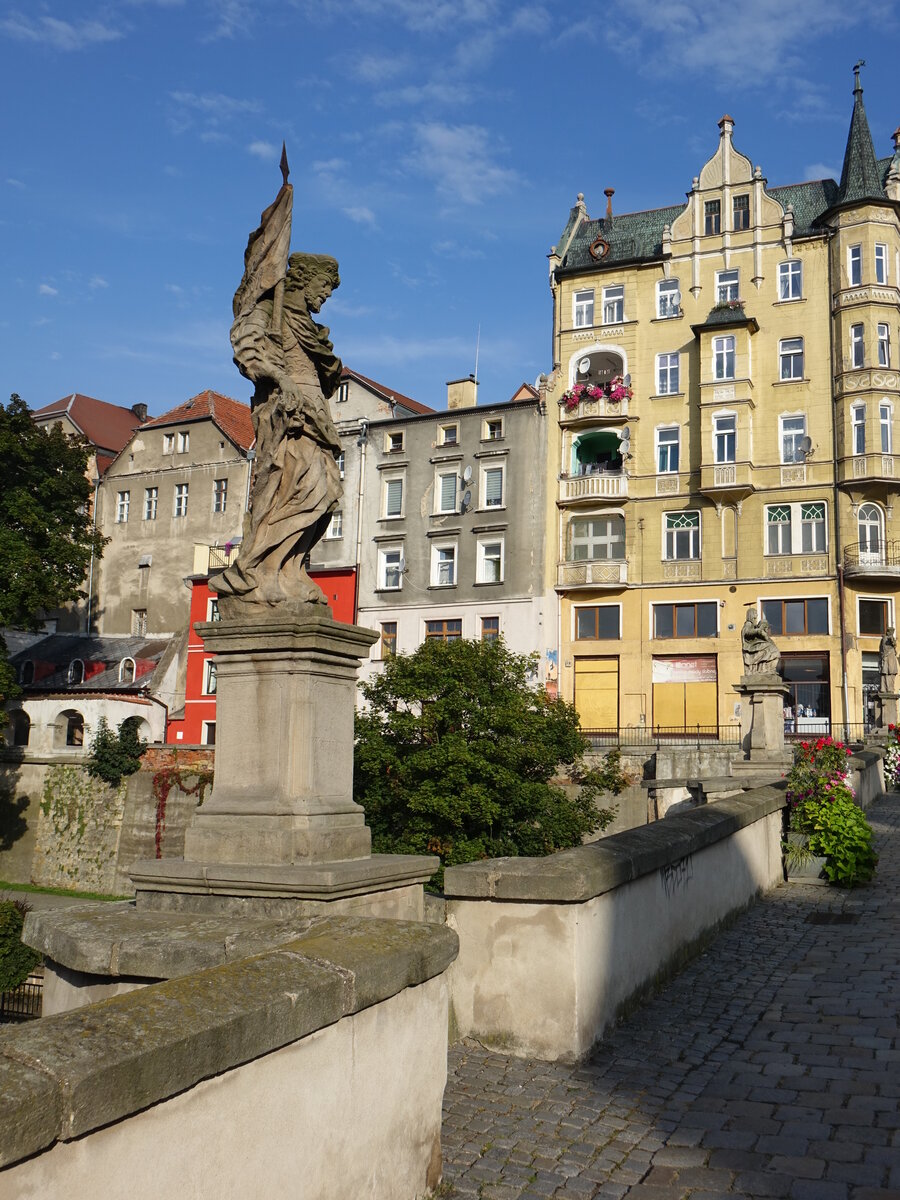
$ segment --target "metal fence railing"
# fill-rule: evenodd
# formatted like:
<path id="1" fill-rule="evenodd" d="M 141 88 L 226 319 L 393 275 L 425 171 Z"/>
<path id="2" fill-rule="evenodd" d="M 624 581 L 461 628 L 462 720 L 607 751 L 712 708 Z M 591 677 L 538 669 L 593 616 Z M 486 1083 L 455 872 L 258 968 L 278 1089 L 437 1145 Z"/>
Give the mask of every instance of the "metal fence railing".
<path id="1" fill-rule="evenodd" d="M 26 980 L 15 989 L 0 993 L 0 1024 L 21 1022 L 39 1018 L 42 1013 L 43 969 L 30 973 Z"/>
<path id="2" fill-rule="evenodd" d="M 645 726 L 603 729 L 590 729 L 581 731 L 594 749 L 618 747 L 655 748 L 678 745 L 687 746 L 702 746 L 716 743 L 736 746 L 740 744 L 740 726 L 736 723 L 725 725 L 698 725 L 677 727 L 669 726 Z"/>
<path id="3" fill-rule="evenodd" d="M 822 737 L 830 736 L 850 746 L 864 744 L 868 736 L 877 731 L 871 722 L 832 722 L 827 718 L 808 719 L 808 727 L 796 729 L 794 720 L 785 720 L 785 740 L 794 743 L 806 741 L 813 742 Z"/>

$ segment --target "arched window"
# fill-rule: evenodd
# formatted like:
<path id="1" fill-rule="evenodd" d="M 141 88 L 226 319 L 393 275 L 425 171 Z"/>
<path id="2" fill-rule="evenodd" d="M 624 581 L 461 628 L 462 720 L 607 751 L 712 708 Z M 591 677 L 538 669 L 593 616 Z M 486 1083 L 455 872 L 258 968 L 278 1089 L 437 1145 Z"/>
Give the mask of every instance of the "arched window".
<path id="1" fill-rule="evenodd" d="M 119 682 L 129 684 L 134 682 L 136 673 L 135 660 L 129 656 L 121 660 L 119 667 Z"/>
<path id="2" fill-rule="evenodd" d="M 64 710 L 58 716 L 55 723 L 54 745 L 58 748 L 71 747 L 82 747 L 84 743 L 84 720 L 82 714 L 76 710 Z"/>
<path id="3" fill-rule="evenodd" d="M 75 659 L 69 663 L 67 675 L 67 679 L 70 684 L 79 684 L 83 682 L 85 673 L 83 660 Z"/>
<path id="4" fill-rule="evenodd" d="M 8 715 L 11 728 L 11 741 L 13 746 L 24 747 L 29 744 L 31 722 L 27 713 L 22 710 L 14 710 Z"/>
<path id="5" fill-rule="evenodd" d="M 623 468 L 622 449 L 622 442 L 619 431 L 614 429 L 587 431 L 574 439 L 572 449 L 572 475 L 577 476 L 589 474 L 620 474 Z"/>
<path id="6" fill-rule="evenodd" d="M 21 671 L 21 683 L 26 686 L 32 683 L 34 679 L 35 665 L 32 660 L 27 660 L 22 664 Z"/>
<path id="7" fill-rule="evenodd" d="M 860 506 L 858 513 L 859 554 L 861 563 L 877 564 L 881 562 L 884 542 L 883 533 L 883 515 L 881 509 L 876 505 L 869 502 Z"/>

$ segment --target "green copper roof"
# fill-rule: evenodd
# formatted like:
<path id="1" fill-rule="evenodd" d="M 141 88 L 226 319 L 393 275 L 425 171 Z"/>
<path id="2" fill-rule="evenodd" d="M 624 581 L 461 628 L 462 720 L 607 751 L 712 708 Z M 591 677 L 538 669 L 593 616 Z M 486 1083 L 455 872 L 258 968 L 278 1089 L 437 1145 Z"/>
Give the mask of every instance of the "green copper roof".
<path id="1" fill-rule="evenodd" d="M 664 226 L 672 223 L 685 207 L 683 203 L 678 205 L 583 222 L 576 234 L 561 264 L 561 269 L 582 271 L 594 267 L 598 268 L 629 261 L 659 259 L 662 255 L 662 237 Z M 609 252 L 596 260 L 591 254 L 589 248 L 599 236 L 609 244 Z"/>
<path id="2" fill-rule="evenodd" d="M 863 92 L 859 80 L 859 71 L 857 66 L 854 93 L 854 105 L 845 153 L 837 203 L 844 204 L 870 199 L 884 199 L 884 193 L 863 102 Z"/>

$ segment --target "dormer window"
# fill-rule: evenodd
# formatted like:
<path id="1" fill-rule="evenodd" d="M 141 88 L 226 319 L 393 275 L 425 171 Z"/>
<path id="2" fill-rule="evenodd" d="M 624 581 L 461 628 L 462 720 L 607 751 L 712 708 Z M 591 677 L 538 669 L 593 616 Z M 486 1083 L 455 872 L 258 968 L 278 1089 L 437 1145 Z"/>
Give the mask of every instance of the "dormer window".
<path id="1" fill-rule="evenodd" d="M 136 671 L 136 667 L 134 659 L 130 657 L 122 658 L 119 667 L 118 678 L 120 683 L 126 684 L 130 684 L 135 681 Z"/>
<path id="2" fill-rule="evenodd" d="M 69 664 L 67 674 L 67 682 L 74 685 L 81 684 L 84 680 L 85 669 L 83 661 L 79 659 L 74 659 Z"/>
<path id="3" fill-rule="evenodd" d="M 705 224 L 704 231 L 706 235 L 720 234 L 721 228 L 721 202 L 717 199 L 705 202 L 704 208 Z"/>

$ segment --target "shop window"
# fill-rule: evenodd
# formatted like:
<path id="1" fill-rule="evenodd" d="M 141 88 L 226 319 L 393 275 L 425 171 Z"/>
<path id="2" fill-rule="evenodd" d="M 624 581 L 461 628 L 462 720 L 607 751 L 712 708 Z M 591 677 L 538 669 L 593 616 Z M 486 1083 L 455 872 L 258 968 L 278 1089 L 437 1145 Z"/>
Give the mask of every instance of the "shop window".
<path id="1" fill-rule="evenodd" d="M 762 600 L 761 609 L 763 618 L 768 622 L 772 634 L 778 636 L 828 635 L 829 628 L 828 602 L 826 598 L 800 599 L 793 599 Z"/>
<path id="2" fill-rule="evenodd" d="M 785 700 L 785 732 L 803 735 L 826 734 L 830 726 L 830 684 L 829 657 L 827 653 L 817 654 L 787 653 L 782 655 L 779 673 L 788 689 L 788 695 Z"/>

